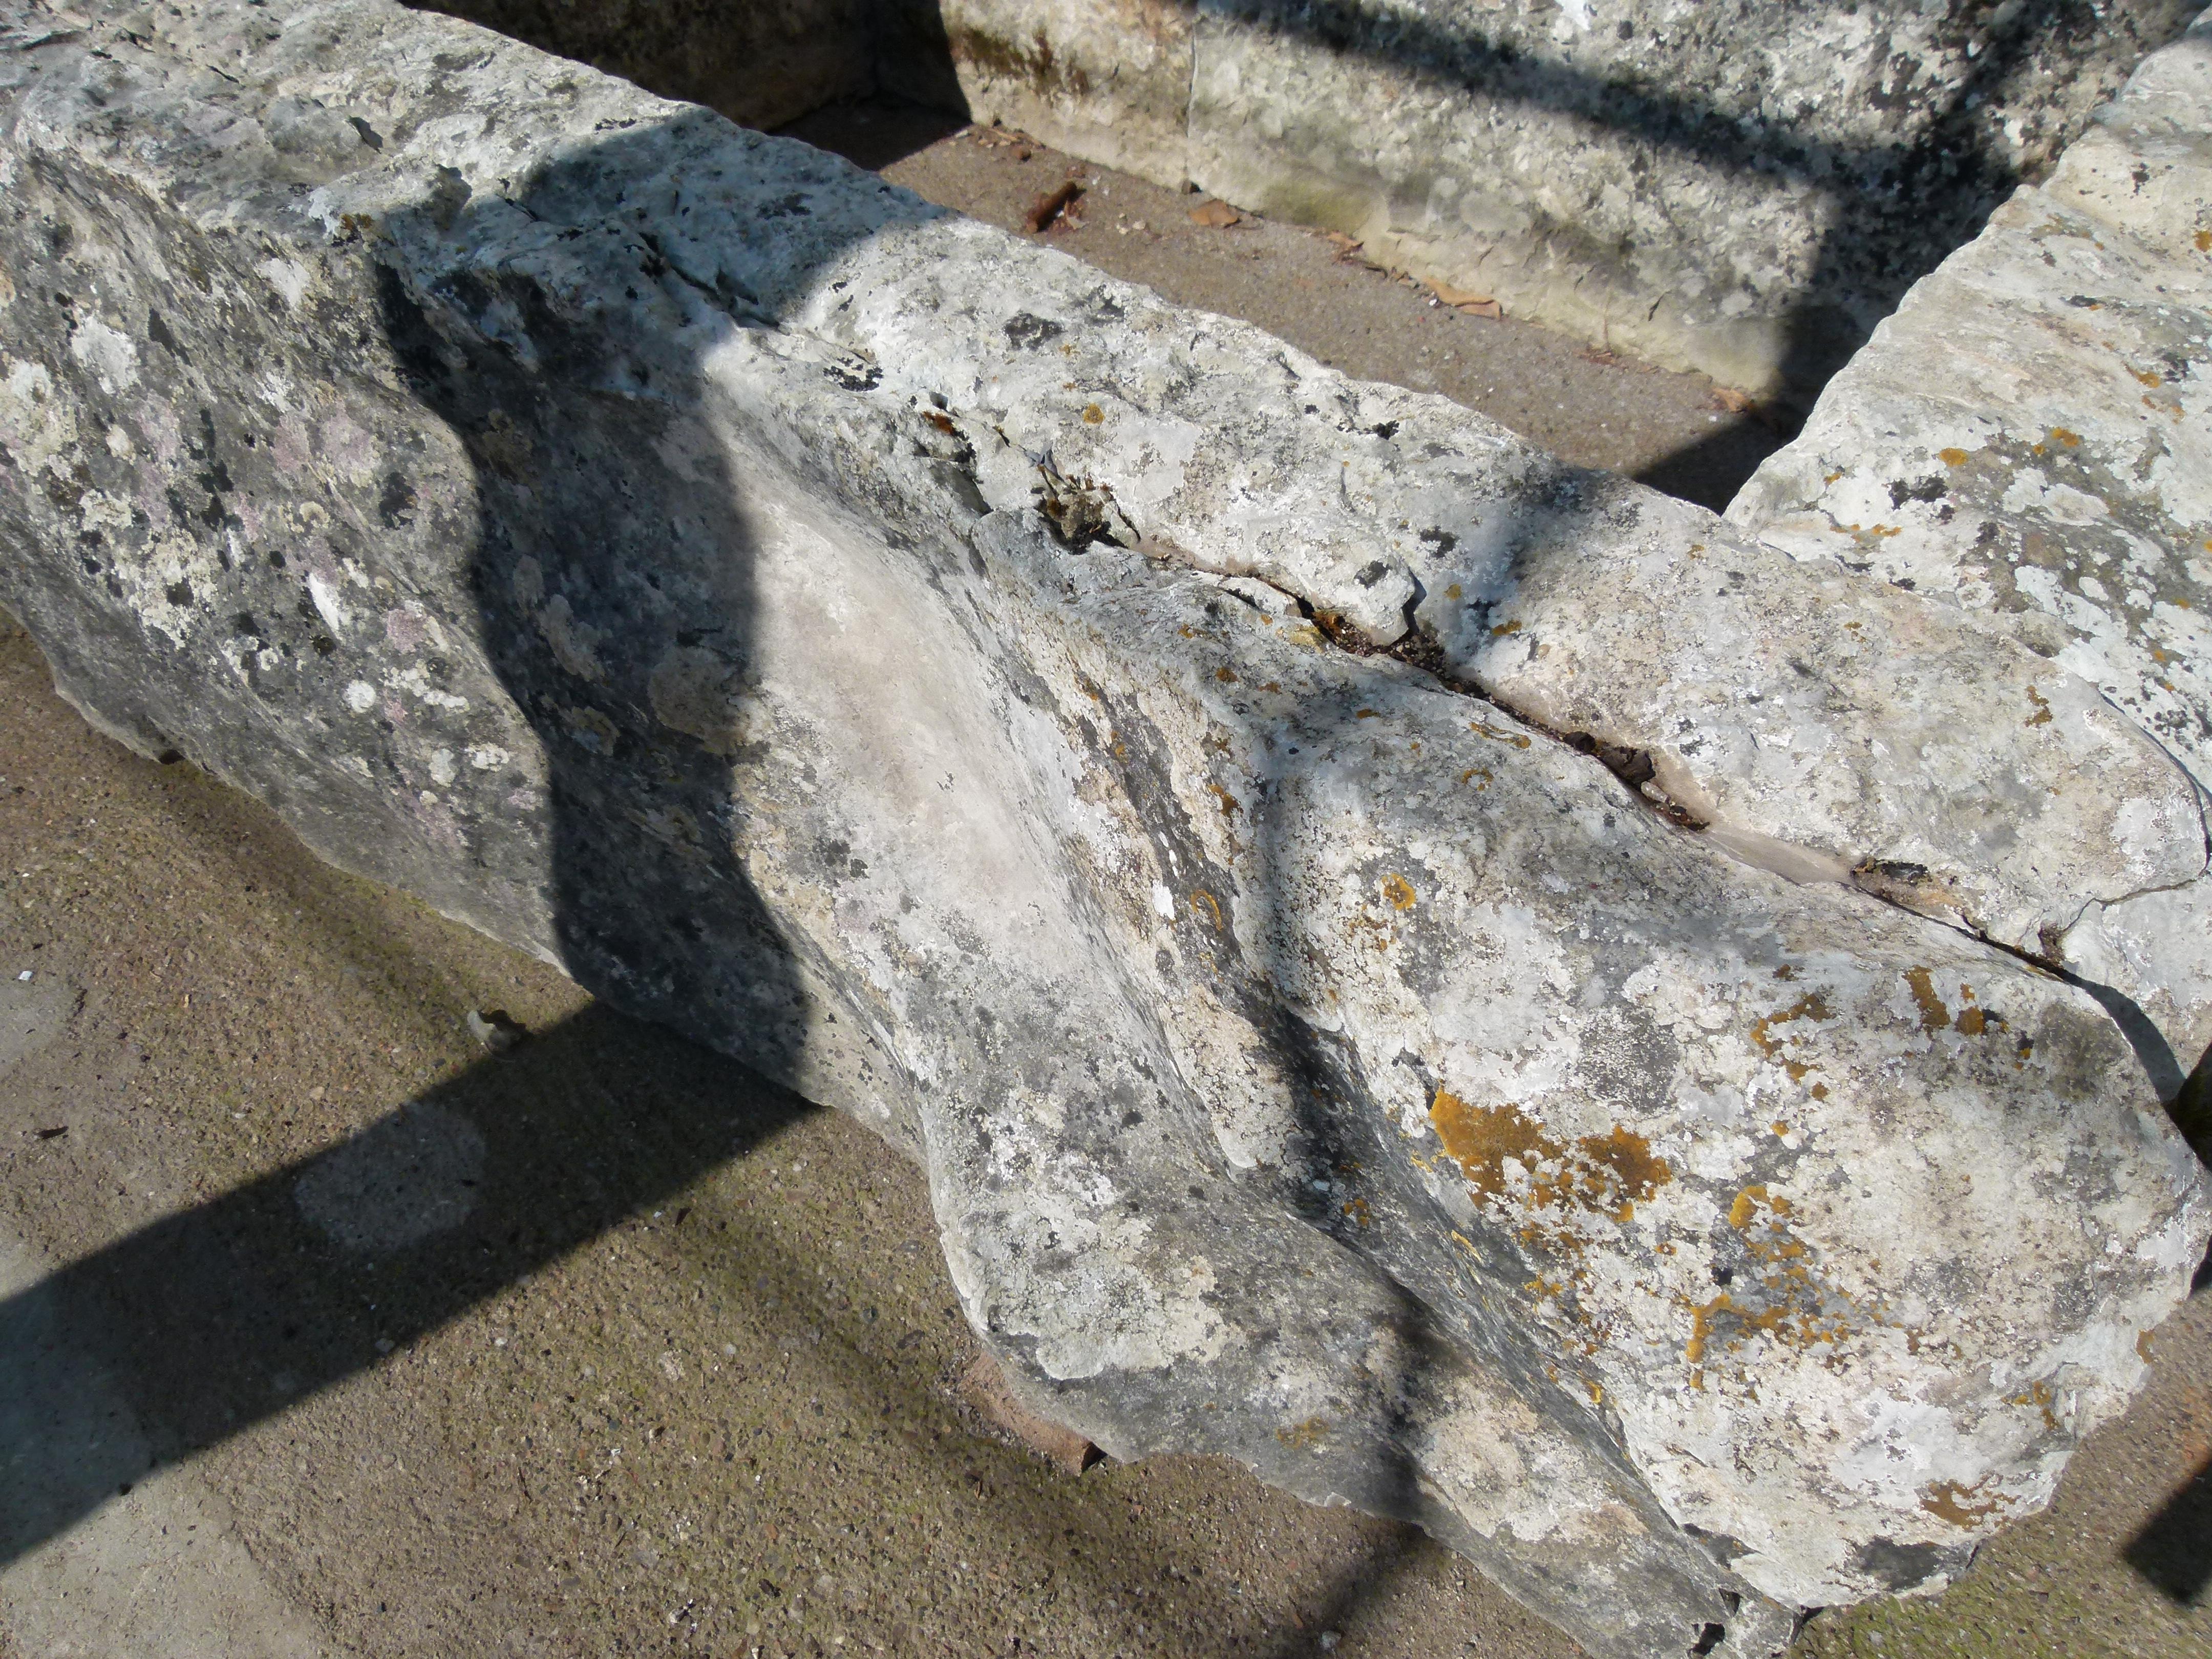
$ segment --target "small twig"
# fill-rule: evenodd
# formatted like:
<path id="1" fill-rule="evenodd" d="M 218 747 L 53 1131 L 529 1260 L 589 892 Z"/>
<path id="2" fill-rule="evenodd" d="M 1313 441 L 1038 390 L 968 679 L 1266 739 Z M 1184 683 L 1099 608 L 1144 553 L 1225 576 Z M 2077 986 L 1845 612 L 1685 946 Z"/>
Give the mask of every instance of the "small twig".
<path id="1" fill-rule="evenodd" d="M 1071 179 L 1054 191 L 1038 196 L 1024 221 L 1025 229 L 1033 234 L 1042 233 L 1084 194 L 1084 185 Z"/>

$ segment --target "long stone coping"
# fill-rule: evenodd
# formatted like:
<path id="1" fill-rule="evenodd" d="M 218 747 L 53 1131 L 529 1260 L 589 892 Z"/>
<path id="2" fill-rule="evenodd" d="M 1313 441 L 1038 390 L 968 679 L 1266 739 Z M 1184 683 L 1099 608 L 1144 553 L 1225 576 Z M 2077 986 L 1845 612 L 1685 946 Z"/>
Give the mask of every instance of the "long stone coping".
<path id="1" fill-rule="evenodd" d="M 2152 737 L 2203 796 L 2212 793 L 2212 17 L 2200 17 L 2179 43 L 2149 58 L 2042 186 L 2021 191 L 1983 233 L 1921 283 L 1823 396 L 1802 436 L 1765 463 L 1730 507 L 1729 520 L 1815 570 L 1856 573 L 1912 592 L 1931 609 L 2021 645 Z M 2212 884 L 2201 874 L 2092 896 L 2075 915 L 2053 917 L 2041 953 L 2138 1004 L 2170 1050 L 2169 1093 L 2212 1049 Z"/>
<path id="2" fill-rule="evenodd" d="M 30 626 L 76 706 L 144 753 L 178 752 L 272 804 L 316 850 L 559 963 L 588 988 L 860 1116 L 923 1165 L 964 1310 L 1030 1404 L 1127 1458 L 1170 1447 L 1225 1452 L 1302 1496 L 1418 1520 L 1597 1653 L 1771 1652 L 1803 1607 L 1942 1583 L 1992 1528 L 2046 1501 L 2069 1451 L 2140 1379 L 2139 1339 L 2183 1296 L 2212 1226 L 2207 1182 L 2118 1030 L 2090 994 L 2002 948 L 2074 902 L 2202 869 L 2202 810 L 2163 750 L 2030 649 L 1861 577 L 1819 570 L 1680 502 L 1561 465 L 1443 401 L 1346 380 L 1273 341 L 937 210 L 842 163 L 457 23 L 365 0 L 66 16 L 18 2 L 0 12 L 2 597 Z M 1945 748 L 1986 685 L 2035 693 Z M 2009 839 L 1984 797 L 1996 767 L 2021 781 Z M 1654 708 L 1698 728 L 1647 743 L 1632 717 Z M 1738 641 L 1724 696 L 1695 654 Z"/>

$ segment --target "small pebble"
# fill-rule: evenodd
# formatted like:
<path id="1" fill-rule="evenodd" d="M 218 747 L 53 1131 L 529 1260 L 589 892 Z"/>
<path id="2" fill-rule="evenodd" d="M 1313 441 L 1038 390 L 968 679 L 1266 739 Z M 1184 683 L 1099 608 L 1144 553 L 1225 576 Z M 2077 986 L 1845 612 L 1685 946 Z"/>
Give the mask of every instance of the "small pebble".
<path id="1" fill-rule="evenodd" d="M 495 1054 L 512 1048 L 528 1035 L 526 1030 L 501 1010 L 481 1011 L 471 1009 L 466 1012 L 465 1022 L 469 1031 L 485 1049 Z"/>

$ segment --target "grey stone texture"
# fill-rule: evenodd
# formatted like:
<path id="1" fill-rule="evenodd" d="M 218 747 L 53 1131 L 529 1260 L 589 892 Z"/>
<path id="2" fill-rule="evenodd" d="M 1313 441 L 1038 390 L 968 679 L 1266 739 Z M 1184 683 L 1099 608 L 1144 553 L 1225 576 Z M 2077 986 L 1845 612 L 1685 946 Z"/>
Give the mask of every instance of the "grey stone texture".
<path id="1" fill-rule="evenodd" d="M 939 12 L 969 107 L 1080 155 L 1172 184 L 1188 180 L 1242 207 L 1340 230 L 1413 273 L 1498 297 L 1510 313 L 1756 392 L 1810 395 L 1917 277 L 1969 235 L 2018 180 L 2039 175 L 2146 52 L 2172 39 L 2196 8 L 2189 0 L 1879 1 L 1807 7 L 1758 0 L 914 0 L 905 11 Z"/>
<path id="2" fill-rule="evenodd" d="M 1814 570 L 1887 581 L 2075 677 L 2157 741 L 2199 793 L 2212 791 L 2212 20 L 2200 19 L 2182 41 L 2149 58 L 2040 187 L 2020 191 L 1978 236 L 1922 283 L 1822 397 L 1801 438 L 1769 459 L 1731 506 L 1729 518 Z M 2173 1085 L 2212 1048 L 2212 888 L 2200 872 L 2083 894 L 2078 915 L 2053 918 L 2045 952 L 2141 1005 L 2170 1047 Z"/>
<path id="3" fill-rule="evenodd" d="M 1704 512 L 1561 465 L 1443 399 L 1349 381 L 1278 343 L 933 208 L 848 165 L 453 21 L 368 0 L 198 4 L 82 18 L 5 0 L 0 33 L 0 589 L 88 719 L 146 754 L 178 753 L 271 804 L 318 852 L 555 962 L 614 1006 L 665 1022 L 869 1123 L 922 1166 L 963 1306 L 1028 1407 L 1127 1459 L 1170 1448 L 1226 1453 L 1302 1496 L 1418 1520 L 1601 1656 L 1774 1651 L 1802 1607 L 1941 1584 L 2002 1521 L 2045 1503 L 2072 1448 L 2123 1405 L 2212 1233 L 2212 1187 L 2094 997 L 1972 935 L 1827 874 L 1846 851 L 1894 864 L 1918 848 L 1974 916 L 2035 927 L 2063 897 L 2183 871 L 2203 833 L 2160 754 L 2054 665 L 1960 613 L 1767 550 Z M 388 1200 L 392 1249 L 475 1155 L 425 1122 L 344 1180 Z M 1682 729 L 1640 776 L 1630 685 L 1658 675 L 1728 759 L 1709 764 Z M 2026 805 L 2006 841 L 1951 738 L 1984 682 L 2005 689 L 1978 731 Z M 1796 742 L 1826 744 L 1859 785 L 1790 806 Z M 1706 696 L 1693 652 L 1741 629 L 1742 690 Z M 1874 746 L 1893 727 L 1919 747 L 1887 766 Z M 2016 720 L 2031 683 L 2053 718 Z M 1771 725 L 1759 677 L 1791 693 Z"/>

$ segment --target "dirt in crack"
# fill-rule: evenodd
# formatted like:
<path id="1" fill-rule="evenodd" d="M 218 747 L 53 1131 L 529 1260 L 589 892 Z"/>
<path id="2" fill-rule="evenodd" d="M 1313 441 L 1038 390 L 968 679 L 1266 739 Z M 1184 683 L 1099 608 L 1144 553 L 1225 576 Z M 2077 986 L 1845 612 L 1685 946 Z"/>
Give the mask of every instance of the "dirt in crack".
<path id="1" fill-rule="evenodd" d="M 1677 827 L 1695 832 L 1707 829 L 1707 822 L 1674 801 L 1657 781 L 1656 759 L 1648 749 L 1616 744 L 1583 731 L 1563 731 L 1535 718 L 1453 672 L 1440 641 L 1417 623 L 1391 646 L 1376 646 L 1337 613 L 1319 610 L 1302 597 L 1280 587 L 1330 643 L 1356 656 L 1386 656 L 1422 670 L 1449 690 L 1497 708 L 1522 726 L 1601 764 L 1620 781 L 1638 803 Z"/>

